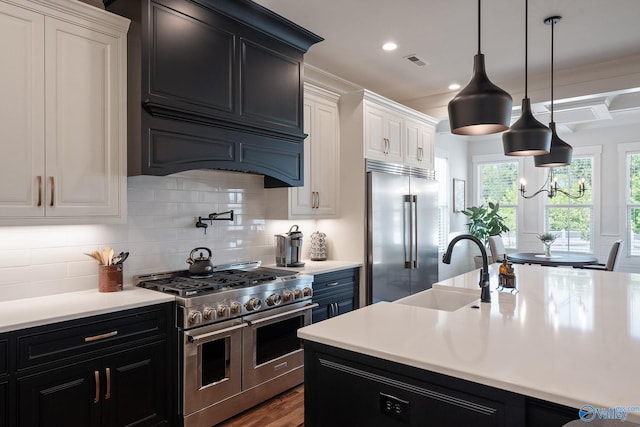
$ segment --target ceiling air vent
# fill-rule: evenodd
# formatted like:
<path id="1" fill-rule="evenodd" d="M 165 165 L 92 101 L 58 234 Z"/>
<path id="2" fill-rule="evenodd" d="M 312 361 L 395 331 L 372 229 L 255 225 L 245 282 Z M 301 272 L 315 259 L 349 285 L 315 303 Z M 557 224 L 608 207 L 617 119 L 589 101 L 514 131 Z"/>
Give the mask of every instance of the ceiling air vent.
<path id="1" fill-rule="evenodd" d="M 414 54 L 413 54 L 403 57 L 408 60 L 414 64 L 418 66 L 425 66 L 429 64 L 425 61 L 424 61 Z"/>

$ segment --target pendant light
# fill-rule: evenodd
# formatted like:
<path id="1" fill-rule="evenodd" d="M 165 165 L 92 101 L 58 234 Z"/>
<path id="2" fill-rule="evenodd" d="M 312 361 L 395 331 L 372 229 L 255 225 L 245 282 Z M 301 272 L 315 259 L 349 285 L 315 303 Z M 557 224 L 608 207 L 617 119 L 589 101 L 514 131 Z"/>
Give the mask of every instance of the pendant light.
<path id="1" fill-rule="evenodd" d="M 474 57 L 474 66 L 472 79 L 465 88 L 460 91 L 448 104 L 448 111 L 451 133 L 461 135 L 485 135 L 500 132 L 508 129 L 512 110 L 512 99 L 509 94 L 492 83 L 486 75 L 484 57 L 480 50 L 481 16 L 481 1 L 478 0 L 478 52 Z"/>
<path id="2" fill-rule="evenodd" d="M 561 20 L 561 16 L 552 16 L 544 20 L 545 25 L 551 25 L 551 102 L 550 106 L 551 114 L 551 120 L 549 127 L 552 133 L 551 142 L 551 148 L 549 154 L 534 156 L 534 162 L 536 167 L 558 167 L 570 165 L 572 158 L 572 146 L 561 140 L 556 133 L 556 125 L 554 121 L 553 110 L 553 82 L 554 34 L 554 25 Z"/>
<path id="3" fill-rule="evenodd" d="M 528 97 L 528 0 L 525 0 L 525 93 L 522 102 L 521 117 L 513 124 L 509 130 L 502 135 L 504 154 L 508 156 L 528 156 L 546 154 L 550 151 L 552 131 L 534 118 L 531 109 L 530 99 Z"/>

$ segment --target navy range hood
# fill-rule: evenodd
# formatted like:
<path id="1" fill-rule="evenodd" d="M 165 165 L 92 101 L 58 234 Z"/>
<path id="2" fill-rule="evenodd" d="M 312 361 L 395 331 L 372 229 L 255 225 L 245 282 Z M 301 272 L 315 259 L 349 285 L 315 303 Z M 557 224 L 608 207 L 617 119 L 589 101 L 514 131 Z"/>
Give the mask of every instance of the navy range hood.
<path id="1" fill-rule="evenodd" d="M 265 187 L 303 186 L 304 133 L 303 128 L 303 54 L 314 44 L 324 39 L 249 0 L 105 0 L 105 9 L 131 19 L 128 43 L 128 175 L 164 175 L 192 169 L 221 169 L 263 174 Z"/>

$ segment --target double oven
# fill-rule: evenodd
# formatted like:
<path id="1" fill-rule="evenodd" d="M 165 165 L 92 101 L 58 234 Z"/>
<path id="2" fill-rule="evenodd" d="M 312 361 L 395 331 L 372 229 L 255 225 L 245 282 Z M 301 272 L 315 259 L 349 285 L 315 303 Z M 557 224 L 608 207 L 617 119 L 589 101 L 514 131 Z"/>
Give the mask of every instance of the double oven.
<path id="1" fill-rule="evenodd" d="M 140 286 L 173 293 L 179 287 L 183 296 L 176 295 L 178 328 L 182 419 L 185 427 L 209 427 L 303 382 L 303 343 L 297 336 L 298 329 L 311 323 L 311 311 L 317 305 L 312 302 L 312 277 L 285 270 L 256 267 L 232 273 L 233 280 L 241 280 L 247 283 L 231 285 L 226 282 L 215 290 L 196 292 L 184 282 L 197 282 L 199 286 L 216 280 L 217 275 L 205 278 L 192 278 L 181 272 L 163 273 L 166 277 L 156 275 L 138 276 L 135 280 Z M 239 278 L 246 274 L 250 279 Z"/>

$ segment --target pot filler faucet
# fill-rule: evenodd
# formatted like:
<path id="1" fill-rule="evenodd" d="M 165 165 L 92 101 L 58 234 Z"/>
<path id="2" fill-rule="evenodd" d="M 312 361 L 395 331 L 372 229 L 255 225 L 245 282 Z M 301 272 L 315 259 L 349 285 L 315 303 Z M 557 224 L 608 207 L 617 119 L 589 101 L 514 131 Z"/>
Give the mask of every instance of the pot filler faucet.
<path id="1" fill-rule="evenodd" d="M 473 241 L 480 249 L 483 262 L 482 268 L 480 271 L 480 278 L 479 285 L 481 289 L 481 302 L 491 303 L 489 283 L 490 284 L 488 269 L 488 260 L 486 250 L 481 241 L 475 237 L 469 234 L 462 234 L 453 238 L 449 244 L 443 256 L 442 261 L 446 264 L 450 264 L 453 248 L 458 241 L 465 239 Z"/>

